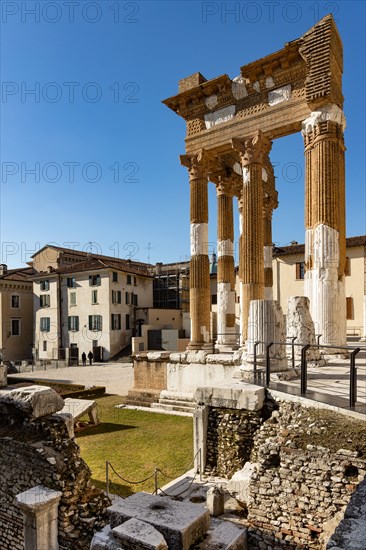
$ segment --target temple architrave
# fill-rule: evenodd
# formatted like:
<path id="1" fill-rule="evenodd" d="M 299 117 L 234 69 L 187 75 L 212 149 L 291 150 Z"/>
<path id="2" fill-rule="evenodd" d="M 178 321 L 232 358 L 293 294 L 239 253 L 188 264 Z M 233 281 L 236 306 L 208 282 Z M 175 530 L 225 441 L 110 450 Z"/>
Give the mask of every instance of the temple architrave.
<path id="1" fill-rule="evenodd" d="M 274 174 L 269 155 L 273 140 L 297 132 L 302 132 L 305 152 L 305 294 L 310 300 L 310 310 L 317 333 L 322 335 L 320 342 L 324 345 L 346 345 L 345 306 L 345 209 L 344 138 L 345 120 L 343 112 L 342 78 L 343 62 L 342 44 L 333 17 L 329 14 L 300 38 L 286 44 L 283 49 L 242 67 L 238 76 L 232 80 L 226 74 L 207 81 L 199 72 L 179 81 L 179 93 L 162 102 L 186 121 L 186 153 L 181 156 L 181 163 L 188 168 L 190 187 L 190 233 L 191 237 L 190 294 L 191 336 L 188 350 L 212 350 L 212 339 L 210 329 L 210 280 L 208 250 L 208 182 L 214 183 L 217 190 L 217 243 L 218 259 L 217 322 L 218 344 L 229 349 L 235 344 L 234 198 L 238 209 L 240 231 L 239 248 L 240 310 L 240 345 L 244 345 L 248 335 L 248 314 L 251 300 L 272 300 L 272 214 L 278 203 Z"/>

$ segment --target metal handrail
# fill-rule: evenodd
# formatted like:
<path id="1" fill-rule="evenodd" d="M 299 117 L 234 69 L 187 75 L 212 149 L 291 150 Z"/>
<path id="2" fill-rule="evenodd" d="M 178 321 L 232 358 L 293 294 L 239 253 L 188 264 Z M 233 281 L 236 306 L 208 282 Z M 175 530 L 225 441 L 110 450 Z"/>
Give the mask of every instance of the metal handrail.
<path id="1" fill-rule="evenodd" d="M 300 380 L 300 391 L 301 395 L 305 396 L 307 392 L 307 360 L 306 353 L 308 349 L 312 348 L 321 349 L 319 348 L 342 350 L 350 351 L 350 370 L 349 393 L 349 407 L 354 410 L 357 400 L 357 369 L 355 359 L 361 348 L 350 346 L 335 346 L 319 344 L 319 340 L 322 335 L 317 335 L 318 344 L 311 344 L 295 343 L 296 337 L 291 337 L 293 342 L 278 342 L 256 341 L 254 343 L 253 360 L 254 358 L 253 372 L 255 379 L 257 374 L 257 346 L 263 343 L 266 347 L 266 361 L 265 382 L 265 386 L 268 387 L 270 383 L 270 354 L 269 350 L 272 345 L 292 346 L 292 363 L 293 369 L 295 364 L 294 351 L 295 346 L 301 347 Z"/>

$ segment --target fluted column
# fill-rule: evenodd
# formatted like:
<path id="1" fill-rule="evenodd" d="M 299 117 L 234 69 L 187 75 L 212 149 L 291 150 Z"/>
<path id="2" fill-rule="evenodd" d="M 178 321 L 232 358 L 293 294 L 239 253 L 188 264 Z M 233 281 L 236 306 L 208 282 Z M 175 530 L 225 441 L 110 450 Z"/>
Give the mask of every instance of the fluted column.
<path id="1" fill-rule="evenodd" d="M 269 300 L 273 300 L 273 273 L 272 264 L 273 254 L 272 231 L 272 208 L 265 200 L 263 208 L 263 220 L 264 242 L 264 299 Z"/>
<path id="2" fill-rule="evenodd" d="M 208 250 L 208 183 L 205 166 L 205 152 L 203 151 L 198 155 L 192 156 L 182 155 L 181 163 L 188 167 L 190 179 L 190 248 L 191 252 L 190 269 L 190 301 L 191 335 L 188 350 L 208 349 L 212 348 L 210 330 L 210 280 Z"/>
<path id="3" fill-rule="evenodd" d="M 261 132 L 257 132 L 255 136 L 242 142 L 233 141 L 233 146 L 239 151 L 243 173 L 243 184 L 241 196 L 242 206 L 242 231 L 239 262 L 240 266 L 241 288 L 241 339 L 244 344 L 247 338 L 249 307 L 251 300 L 264 299 L 264 254 L 263 201 L 264 197 L 262 176 L 264 158 L 268 155 L 272 143 Z"/>
<path id="4" fill-rule="evenodd" d="M 344 148 L 343 131 L 346 124 L 342 110 L 337 105 L 327 105 L 313 112 L 309 118 L 303 122 L 303 134 L 305 145 L 306 180 L 305 185 L 305 224 L 306 228 L 305 245 L 305 294 L 310 300 L 310 309 L 317 334 L 323 334 L 320 342 L 326 345 L 346 345 L 346 308 L 344 275 L 346 258 L 345 223 L 345 199 Z"/>
<path id="5" fill-rule="evenodd" d="M 221 180 L 217 188 L 217 196 L 218 216 L 217 225 L 218 235 L 217 248 L 218 252 L 217 275 L 217 344 L 227 346 L 231 346 L 235 344 L 235 278 L 234 252 L 233 202 L 233 195 L 230 189 L 230 183 Z"/>

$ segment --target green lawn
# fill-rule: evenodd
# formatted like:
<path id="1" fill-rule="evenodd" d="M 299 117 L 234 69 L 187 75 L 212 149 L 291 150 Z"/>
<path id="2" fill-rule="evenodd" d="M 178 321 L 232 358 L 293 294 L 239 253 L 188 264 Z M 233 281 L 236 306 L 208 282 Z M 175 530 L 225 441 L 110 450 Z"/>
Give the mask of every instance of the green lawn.
<path id="1" fill-rule="evenodd" d="M 169 478 L 174 478 L 184 473 L 191 465 L 193 457 L 193 423 L 192 418 L 161 414 L 125 409 L 115 409 L 114 406 L 122 402 L 121 396 L 110 395 L 96 398 L 100 423 L 99 426 L 87 428 L 75 434 L 81 450 L 81 455 L 91 469 L 93 482 L 97 487 L 105 489 L 105 466 L 106 460 L 110 461 L 117 472 L 124 478 L 130 481 L 139 481 L 151 475 L 156 467 L 160 468 Z M 118 492 L 123 497 L 142 490 L 152 492 L 154 488 L 154 478 L 142 484 L 134 485 L 123 482 L 112 472 L 109 477 L 113 483 L 110 487 L 110 492 Z M 159 480 L 161 487 L 170 480 L 160 476 Z"/>

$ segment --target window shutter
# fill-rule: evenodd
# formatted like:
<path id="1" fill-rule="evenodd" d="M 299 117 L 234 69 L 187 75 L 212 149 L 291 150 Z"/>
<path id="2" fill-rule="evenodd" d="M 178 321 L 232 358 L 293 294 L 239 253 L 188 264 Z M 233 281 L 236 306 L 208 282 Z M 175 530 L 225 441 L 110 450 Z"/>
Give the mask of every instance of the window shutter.
<path id="1" fill-rule="evenodd" d="M 350 258 L 348 257 L 346 257 L 345 270 L 345 275 L 348 276 L 350 275 Z"/>
<path id="2" fill-rule="evenodd" d="M 301 265 L 300 263 L 296 263 L 296 279 L 300 279 L 301 277 Z"/>
<path id="3" fill-rule="evenodd" d="M 347 297 L 346 300 L 346 319 L 348 320 L 352 320 L 353 318 L 353 298 L 351 297 Z"/>

